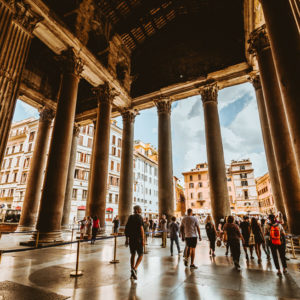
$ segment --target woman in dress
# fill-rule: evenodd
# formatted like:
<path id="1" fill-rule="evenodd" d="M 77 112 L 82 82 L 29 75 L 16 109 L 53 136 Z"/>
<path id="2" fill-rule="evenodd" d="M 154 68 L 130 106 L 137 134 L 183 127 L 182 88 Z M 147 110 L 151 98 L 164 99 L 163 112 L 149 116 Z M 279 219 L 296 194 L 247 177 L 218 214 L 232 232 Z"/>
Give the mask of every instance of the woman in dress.
<path id="1" fill-rule="evenodd" d="M 261 246 L 264 242 L 264 236 L 261 227 L 256 218 L 253 217 L 251 220 L 251 230 L 254 236 L 255 242 L 255 250 L 258 258 L 258 262 L 260 265 L 261 261 Z"/>

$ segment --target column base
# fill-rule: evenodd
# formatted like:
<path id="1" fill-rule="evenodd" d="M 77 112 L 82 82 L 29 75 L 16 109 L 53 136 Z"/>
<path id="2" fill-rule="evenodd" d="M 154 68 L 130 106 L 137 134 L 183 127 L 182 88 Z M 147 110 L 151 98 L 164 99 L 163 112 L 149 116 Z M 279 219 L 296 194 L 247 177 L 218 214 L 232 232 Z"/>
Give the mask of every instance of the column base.
<path id="1" fill-rule="evenodd" d="M 29 226 L 22 225 L 18 225 L 17 229 L 15 230 L 18 232 L 34 231 L 36 230 L 35 225 Z"/>
<path id="2" fill-rule="evenodd" d="M 47 245 L 53 243 L 53 244 L 63 242 L 63 239 L 61 235 L 61 230 L 56 230 L 58 231 L 44 232 L 39 232 L 38 243 L 38 245 Z M 34 232 L 30 240 L 26 242 L 21 242 L 20 245 L 25 246 L 32 246 L 36 245 L 37 232 Z"/>

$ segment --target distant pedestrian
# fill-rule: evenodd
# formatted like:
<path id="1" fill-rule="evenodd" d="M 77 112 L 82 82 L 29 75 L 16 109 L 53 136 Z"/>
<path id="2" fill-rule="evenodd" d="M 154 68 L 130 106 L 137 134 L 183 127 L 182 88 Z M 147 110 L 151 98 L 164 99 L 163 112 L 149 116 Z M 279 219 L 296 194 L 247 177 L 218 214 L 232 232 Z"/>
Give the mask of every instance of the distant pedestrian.
<path id="1" fill-rule="evenodd" d="M 116 215 L 112 223 L 113 223 L 113 232 L 116 236 L 118 234 L 120 225 L 120 221 L 118 215 Z"/>
<path id="2" fill-rule="evenodd" d="M 84 239 L 84 235 L 86 230 L 86 222 L 87 218 L 85 216 L 84 219 L 83 219 L 79 221 L 80 227 L 80 240 Z"/>
<path id="3" fill-rule="evenodd" d="M 86 233 L 88 237 L 88 240 L 90 240 L 92 235 L 92 224 L 93 222 L 91 217 L 89 216 L 88 215 L 86 222 Z"/>
<path id="4" fill-rule="evenodd" d="M 100 221 L 98 217 L 96 216 L 94 216 L 93 219 L 92 231 L 92 235 L 91 244 L 95 244 L 97 234 L 100 230 Z"/>
<path id="5" fill-rule="evenodd" d="M 216 237 L 217 235 L 216 230 L 212 217 L 209 215 L 208 215 L 205 221 L 205 228 L 208 239 L 210 243 L 210 248 L 209 255 L 212 255 L 210 256 L 215 257 L 215 251 Z"/>
<path id="6" fill-rule="evenodd" d="M 137 205 L 138 206 L 134 206 L 134 214 L 129 217 L 125 229 L 126 240 L 125 245 L 127 246 L 129 245 L 131 256 L 130 260 L 131 266 L 131 278 L 137 280 L 137 269 L 142 260 L 143 256 L 143 248 L 145 243 L 144 238 L 144 234 L 143 219 L 141 216 L 142 211 L 141 207 Z M 135 263 L 135 256 L 137 252 L 138 257 Z"/>
<path id="7" fill-rule="evenodd" d="M 269 214 L 269 221 L 270 222 L 265 225 L 265 236 L 268 236 L 270 241 L 270 245 L 271 251 L 275 266 L 277 270 L 277 275 L 281 276 L 282 275 L 278 258 L 278 252 L 279 254 L 283 269 L 283 273 L 287 273 L 287 267 L 285 255 L 285 246 L 282 242 L 285 236 L 285 232 L 281 224 L 277 223 L 275 215 L 271 214 L 270 216 Z"/>
<path id="8" fill-rule="evenodd" d="M 173 256 L 173 245 L 174 241 L 177 247 L 178 254 L 179 256 L 181 252 L 179 244 L 179 227 L 177 223 L 176 222 L 176 218 L 174 215 L 171 219 L 171 222 L 169 226 L 170 234 L 170 246 L 171 256 Z"/>
<path id="9" fill-rule="evenodd" d="M 145 241 L 146 246 L 148 243 L 148 239 L 150 228 L 149 218 L 146 217 L 144 220 L 144 227 Z"/>
<path id="10" fill-rule="evenodd" d="M 167 224 L 166 215 L 163 214 L 160 221 L 160 228 L 162 232 L 162 245 L 161 243 L 162 248 L 166 248 L 167 238 Z"/>
<path id="11" fill-rule="evenodd" d="M 240 226 L 241 232 L 244 240 L 243 244 L 243 248 L 246 255 L 246 260 L 248 261 L 249 259 L 248 252 L 247 248 L 249 248 L 250 254 L 251 259 L 254 259 L 253 254 L 253 245 L 250 245 L 249 242 L 251 230 L 251 226 L 249 221 L 249 217 L 248 216 L 244 216 L 242 221 L 239 226 Z"/>
<path id="12" fill-rule="evenodd" d="M 236 269 L 240 270 L 239 260 L 240 258 L 240 238 L 242 241 L 244 245 L 244 240 L 242 235 L 240 232 L 239 227 L 235 224 L 234 223 L 234 217 L 232 216 L 228 216 L 227 218 L 227 222 L 224 226 L 224 240 L 227 242 L 231 252 L 233 259 L 234 264 L 236 268 Z"/>
<path id="13" fill-rule="evenodd" d="M 188 261 L 190 256 L 191 257 L 191 261 L 190 268 L 193 269 L 197 269 L 197 267 L 194 263 L 195 254 L 195 250 L 197 243 L 197 232 L 199 237 L 199 241 L 202 241 L 201 234 L 198 220 L 197 218 L 193 216 L 193 212 L 191 208 L 190 207 L 187 211 L 187 216 L 184 217 L 181 223 L 180 232 L 181 230 L 182 234 L 183 240 L 185 240 L 187 249 L 186 248 L 184 262 L 185 266 L 188 266 Z"/>
<path id="14" fill-rule="evenodd" d="M 264 235 L 262 231 L 261 227 L 256 218 L 253 217 L 251 220 L 251 227 L 252 233 L 254 234 L 255 246 L 255 250 L 258 258 L 258 262 L 260 265 L 261 261 L 261 246 L 264 242 Z"/>

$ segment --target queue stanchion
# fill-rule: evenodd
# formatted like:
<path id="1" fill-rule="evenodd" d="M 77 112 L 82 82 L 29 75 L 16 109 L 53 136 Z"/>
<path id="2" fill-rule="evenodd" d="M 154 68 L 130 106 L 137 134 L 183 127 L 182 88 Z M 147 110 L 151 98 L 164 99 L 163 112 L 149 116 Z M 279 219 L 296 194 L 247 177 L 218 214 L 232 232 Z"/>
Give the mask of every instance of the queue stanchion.
<path id="1" fill-rule="evenodd" d="M 74 228 L 72 228 L 71 241 L 72 242 L 73 242 Z M 72 248 L 72 243 L 71 246 Z"/>
<path id="2" fill-rule="evenodd" d="M 39 231 L 37 231 L 35 244 L 35 248 L 38 248 L 39 240 Z"/>
<path id="3" fill-rule="evenodd" d="M 291 245 L 292 255 L 293 255 L 292 259 L 297 259 L 296 255 L 295 254 L 295 250 L 294 243 L 292 235 L 290 239 L 291 241 Z"/>
<path id="4" fill-rule="evenodd" d="M 148 233 L 144 233 L 144 254 L 148 254 L 148 253 L 146 245 L 147 239 L 147 235 L 146 234 Z"/>
<path id="5" fill-rule="evenodd" d="M 73 270 L 70 274 L 71 277 L 78 277 L 83 275 L 83 272 L 79 270 L 78 271 L 79 266 L 79 262 L 80 246 L 80 240 L 78 240 L 77 243 L 77 249 L 76 264 L 76 268 L 74 272 Z"/>
<path id="6" fill-rule="evenodd" d="M 113 260 L 110 261 L 111 264 L 114 264 L 119 263 L 119 260 L 116 259 L 117 245 L 117 234 L 115 234 L 114 237 L 114 256 Z"/>

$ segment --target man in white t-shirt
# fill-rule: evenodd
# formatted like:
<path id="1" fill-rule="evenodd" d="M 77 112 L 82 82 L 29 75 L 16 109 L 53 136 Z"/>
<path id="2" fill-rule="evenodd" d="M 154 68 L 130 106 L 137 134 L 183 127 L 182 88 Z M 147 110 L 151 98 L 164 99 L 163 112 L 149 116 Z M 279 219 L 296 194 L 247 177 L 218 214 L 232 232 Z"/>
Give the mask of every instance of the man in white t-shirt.
<path id="1" fill-rule="evenodd" d="M 187 210 L 187 216 L 185 216 L 182 220 L 180 229 L 182 234 L 182 238 L 183 242 L 185 239 L 187 249 L 186 253 L 187 253 L 185 258 L 184 261 L 185 266 L 188 266 L 188 260 L 190 256 L 191 258 L 191 263 L 190 268 L 193 269 L 197 269 L 197 266 L 194 265 L 195 251 L 195 250 L 197 243 L 197 232 L 199 237 L 199 241 L 201 241 L 202 240 L 200 230 L 199 223 L 197 218 L 193 216 L 193 212 L 191 208 Z"/>

